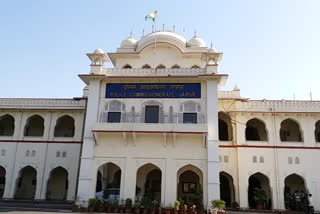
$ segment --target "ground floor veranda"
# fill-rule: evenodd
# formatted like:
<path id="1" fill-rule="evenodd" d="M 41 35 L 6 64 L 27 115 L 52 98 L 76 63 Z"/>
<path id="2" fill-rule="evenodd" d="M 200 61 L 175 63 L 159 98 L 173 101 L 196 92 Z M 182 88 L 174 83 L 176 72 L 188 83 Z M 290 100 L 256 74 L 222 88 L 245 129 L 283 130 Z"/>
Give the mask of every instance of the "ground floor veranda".
<path id="1" fill-rule="evenodd" d="M 4 167 L 0 166 L 0 199 L 30 200 L 55 200 L 60 201 L 73 200 L 74 198 L 76 187 L 76 179 L 71 178 L 66 168 L 59 166 L 52 169 L 47 173 L 40 172 L 36 167 L 30 165 L 26 165 L 19 170 L 14 170 L 12 176 L 10 172 L 9 174 Z"/>
<path id="2" fill-rule="evenodd" d="M 122 199 L 130 198 L 134 200 L 143 200 L 144 197 L 154 200 L 164 205 L 173 205 L 175 200 L 182 200 L 187 203 L 205 207 L 208 205 L 208 194 L 207 169 L 205 161 L 175 161 L 171 166 L 167 167 L 163 165 L 161 160 L 147 161 L 149 160 L 139 160 L 134 163 L 135 167 L 128 169 L 122 167 L 121 161 L 111 160 L 106 162 L 98 161 L 98 167 L 92 182 L 95 193 L 108 189 L 114 189 L 119 190 L 119 198 Z M 277 194 L 283 194 L 279 196 L 276 195 L 275 188 L 268 176 L 261 172 L 257 172 L 249 176 L 245 183 L 237 185 L 238 178 L 234 179 L 231 175 L 226 172 L 222 171 L 218 173 L 219 181 L 218 185 L 220 189 L 217 196 L 226 202 L 227 207 L 234 207 L 239 206 L 245 208 L 251 208 L 255 209 L 260 206 L 263 209 L 289 209 L 294 210 L 298 207 L 294 200 L 294 194 L 297 190 L 301 194 L 309 192 L 307 188 L 306 180 L 301 176 L 297 174 L 292 174 L 285 177 L 283 181 L 283 189 Z M 264 195 L 262 199 L 258 201 L 254 198 L 258 194 Z"/>

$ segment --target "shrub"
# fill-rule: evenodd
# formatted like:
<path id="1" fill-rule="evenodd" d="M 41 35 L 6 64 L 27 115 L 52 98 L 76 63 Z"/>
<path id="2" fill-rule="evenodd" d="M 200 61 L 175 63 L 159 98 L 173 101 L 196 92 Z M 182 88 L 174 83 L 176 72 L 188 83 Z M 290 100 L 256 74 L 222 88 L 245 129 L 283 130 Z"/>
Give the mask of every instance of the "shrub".
<path id="1" fill-rule="evenodd" d="M 212 200 L 211 203 L 212 207 L 217 209 L 220 210 L 224 210 L 225 208 L 225 201 L 217 199 L 216 200 Z"/>

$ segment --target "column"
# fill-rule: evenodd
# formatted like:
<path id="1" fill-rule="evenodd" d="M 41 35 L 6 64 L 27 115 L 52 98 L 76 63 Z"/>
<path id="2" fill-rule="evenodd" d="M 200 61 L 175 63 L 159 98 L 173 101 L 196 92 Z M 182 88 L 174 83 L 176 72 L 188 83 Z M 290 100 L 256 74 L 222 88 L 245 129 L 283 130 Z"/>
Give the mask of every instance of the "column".
<path id="1" fill-rule="evenodd" d="M 127 158 L 126 161 L 123 174 L 124 174 L 124 188 L 120 191 L 122 192 L 122 196 L 124 199 L 129 198 L 131 198 L 133 202 L 135 199 L 136 184 L 137 170 L 136 161 L 130 158 Z"/>
<path id="2" fill-rule="evenodd" d="M 220 199 L 220 193 L 219 170 L 220 172 L 219 165 L 219 152 L 218 148 L 219 144 L 218 135 L 218 101 L 217 82 L 212 80 L 208 80 L 207 83 L 207 120 L 208 128 L 207 143 L 208 163 L 208 178 L 207 176 L 208 184 L 208 199 L 207 204 L 210 205 L 210 201 L 216 199 Z M 206 204 L 206 202 L 203 203 Z"/>
<path id="3" fill-rule="evenodd" d="M 165 166 L 166 164 L 165 173 L 166 173 L 165 180 L 165 199 L 164 204 L 167 205 L 171 204 L 172 206 L 177 198 L 177 173 L 176 164 L 174 160 L 168 159 L 167 158 Z"/>
<path id="4" fill-rule="evenodd" d="M 80 169 L 78 189 L 78 200 L 87 202 L 89 198 L 94 197 L 95 191 L 94 187 L 93 182 L 95 183 L 94 177 L 97 172 L 93 171 L 95 170 L 93 159 L 94 149 L 95 144 L 93 136 L 92 129 L 95 124 L 98 120 L 99 99 L 100 91 L 100 80 L 91 80 L 89 86 L 88 98 L 84 132 Z"/>

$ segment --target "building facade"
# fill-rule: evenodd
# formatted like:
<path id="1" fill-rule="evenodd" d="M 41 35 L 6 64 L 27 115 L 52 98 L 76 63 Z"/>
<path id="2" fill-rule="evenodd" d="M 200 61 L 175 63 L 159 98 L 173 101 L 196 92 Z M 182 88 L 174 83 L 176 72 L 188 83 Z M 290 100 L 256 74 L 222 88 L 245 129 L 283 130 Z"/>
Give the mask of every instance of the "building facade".
<path id="1" fill-rule="evenodd" d="M 256 207 L 257 203 L 254 199 L 255 189 L 261 189 L 266 195 L 262 206 L 267 209 L 286 209 L 290 204 L 289 196 L 296 191 L 312 193 L 315 202 L 320 201 L 320 173 L 315 165 L 320 157 L 320 103 L 315 101 L 251 100 L 240 96 L 240 90 L 236 87 L 231 91 L 222 91 L 218 89 L 225 84 L 228 75 L 218 73 L 218 65 L 223 55 L 212 47 L 208 48 L 204 41 L 196 35 L 189 40 L 174 32 L 162 30 L 145 35 L 138 41 L 131 36 L 123 41 L 116 52 L 105 54 L 100 48 L 88 54 L 91 64 L 90 74 L 79 74 L 80 79 L 86 84 L 82 98 L 66 99 L 0 99 L 0 182 L 0 197 L 10 199 L 41 199 L 72 200 L 76 199 L 84 203 L 108 189 L 118 192 L 120 199 L 140 199 L 147 196 L 165 205 L 173 204 L 176 199 L 181 199 L 207 207 L 212 199 L 222 198 L 230 207 L 236 202 L 243 208 Z M 111 62 L 115 68 L 105 68 L 104 64 Z M 319 205 L 315 203 L 315 208 L 319 210 Z"/>

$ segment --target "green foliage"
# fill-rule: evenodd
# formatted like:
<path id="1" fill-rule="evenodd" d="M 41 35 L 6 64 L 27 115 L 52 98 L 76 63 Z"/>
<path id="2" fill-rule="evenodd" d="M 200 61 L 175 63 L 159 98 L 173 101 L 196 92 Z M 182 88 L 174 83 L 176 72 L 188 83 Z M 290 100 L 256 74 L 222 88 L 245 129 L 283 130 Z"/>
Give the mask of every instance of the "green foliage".
<path id="1" fill-rule="evenodd" d="M 212 207 L 217 209 L 219 210 L 223 210 L 225 209 L 225 205 L 226 205 L 225 201 L 217 199 L 216 200 L 212 200 L 211 203 Z"/>
<path id="2" fill-rule="evenodd" d="M 254 201 L 258 204 L 260 204 L 260 205 L 264 203 L 264 202 L 267 198 L 266 193 L 263 189 L 258 188 L 254 188 L 253 197 Z"/>
<path id="3" fill-rule="evenodd" d="M 89 206 L 90 207 L 94 207 L 95 206 L 97 201 L 96 200 L 95 198 L 91 198 L 88 200 Z"/>
<path id="4" fill-rule="evenodd" d="M 149 194 L 145 194 L 141 200 L 141 206 L 145 208 L 150 208 L 152 207 L 152 203 L 153 201 Z"/>
<path id="5" fill-rule="evenodd" d="M 125 201 L 125 205 L 127 208 L 132 207 L 132 199 L 131 198 L 127 198 Z"/>

